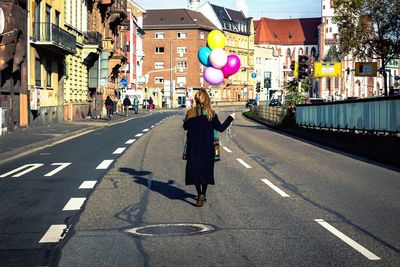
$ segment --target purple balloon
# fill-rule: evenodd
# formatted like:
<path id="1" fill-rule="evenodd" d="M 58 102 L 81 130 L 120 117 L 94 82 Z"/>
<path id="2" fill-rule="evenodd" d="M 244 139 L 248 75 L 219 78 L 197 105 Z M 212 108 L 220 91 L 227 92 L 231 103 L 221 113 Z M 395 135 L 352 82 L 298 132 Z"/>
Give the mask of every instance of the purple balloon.
<path id="1" fill-rule="evenodd" d="M 223 71 L 212 67 L 209 67 L 205 69 L 203 76 L 205 78 L 206 82 L 212 85 L 218 85 L 224 82 L 224 76 Z"/>
<path id="2" fill-rule="evenodd" d="M 228 59 L 226 64 L 222 69 L 225 78 L 226 78 L 234 74 L 240 69 L 240 65 L 241 65 L 240 59 L 237 55 L 233 54 L 232 54 L 228 56 Z"/>

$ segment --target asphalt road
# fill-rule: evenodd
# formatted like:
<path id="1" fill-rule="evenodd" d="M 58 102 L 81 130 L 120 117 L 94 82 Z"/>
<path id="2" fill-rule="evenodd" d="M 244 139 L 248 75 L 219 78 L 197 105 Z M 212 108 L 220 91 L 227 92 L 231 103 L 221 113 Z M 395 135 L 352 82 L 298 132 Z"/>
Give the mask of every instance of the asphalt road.
<path id="1" fill-rule="evenodd" d="M 209 187 L 205 207 L 195 208 L 195 188 L 184 184 L 185 162 L 181 158 L 185 135 L 182 126 L 183 113 L 155 113 L 150 116 L 98 130 L 30 156 L 0 166 L 7 171 L 29 163 L 44 164 L 36 169 L 19 177 L 0 177 L 0 226 L 1 266 L 17 263 L 21 266 L 51 265 L 56 266 L 400 266 L 400 232 L 397 223 L 400 218 L 400 173 L 345 154 L 318 146 L 287 136 L 245 119 L 236 110 L 237 118 L 234 122 L 229 137 L 223 134 L 222 161 L 217 163 L 215 171 L 216 185 Z M 56 241 L 49 243 L 38 243 L 51 225 L 64 225 L 69 231 L 65 234 L 54 232 Z M 88 198 L 74 211 L 62 210 L 71 197 Z M 77 189 L 85 181 L 96 181 L 94 189 Z M 52 163 L 72 163 L 52 176 L 44 176 L 56 168 L 65 167 Z M 224 119 L 232 110 L 219 111 L 219 118 Z M 205 232 L 193 233 L 201 224 Z M 103 160 L 114 160 L 109 165 Z M 103 164 L 105 169 L 95 169 Z"/>

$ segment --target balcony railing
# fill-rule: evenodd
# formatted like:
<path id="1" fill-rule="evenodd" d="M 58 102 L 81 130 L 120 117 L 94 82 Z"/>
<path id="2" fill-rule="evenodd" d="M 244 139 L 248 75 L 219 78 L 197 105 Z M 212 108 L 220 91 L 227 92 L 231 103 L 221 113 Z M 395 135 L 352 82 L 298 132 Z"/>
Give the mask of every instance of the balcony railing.
<path id="1" fill-rule="evenodd" d="M 102 35 L 98 32 L 85 32 L 84 35 L 84 44 L 87 45 L 96 45 L 100 48 L 102 48 Z"/>
<path id="2" fill-rule="evenodd" d="M 56 25 L 48 22 L 34 22 L 33 38 L 33 42 L 37 45 L 49 46 L 49 49 L 53 50 L 56 52 L 63 54 L 76 54 L 76 37 L 70 33 Z"/>
<path id="3" fill-rule="evenodd" d="M 111 7 L 111 13 L 122 13 L 120 12 L 126 13 L 127 11 L 127 1 L 125 0 L 115 0 Z"/>

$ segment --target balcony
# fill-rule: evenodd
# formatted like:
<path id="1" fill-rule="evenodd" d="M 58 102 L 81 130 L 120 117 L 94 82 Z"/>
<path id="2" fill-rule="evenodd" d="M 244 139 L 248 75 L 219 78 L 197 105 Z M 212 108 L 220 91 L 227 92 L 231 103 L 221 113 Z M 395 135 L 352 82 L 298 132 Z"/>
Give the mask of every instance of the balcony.
<path id="1" fill-rule="evenodd" d="M 84 45 L 97 46 L 99 47 L 97 48 L 102 48 L 102 35 L 98 32 L 85 32 L 84 34 L 84 38 L 83 43 Z"/>
<path id="2" fill-rule="evenodd" d="M 114 0 L 114 3 L 111 5 L 110 10 L 110 15 L 109 22 L 112 23 L 118 20 L 121 22 L 127 17 L 127 1 L 125 0 Z"/>
<path id="3" fill-rule="evenodd" d="M 34 22 L 33 36 L 32 44 L 62 55 L 72 54 L 76 54 L 76 37 L 65 30 L 54 24 L 46 22 Z"/>

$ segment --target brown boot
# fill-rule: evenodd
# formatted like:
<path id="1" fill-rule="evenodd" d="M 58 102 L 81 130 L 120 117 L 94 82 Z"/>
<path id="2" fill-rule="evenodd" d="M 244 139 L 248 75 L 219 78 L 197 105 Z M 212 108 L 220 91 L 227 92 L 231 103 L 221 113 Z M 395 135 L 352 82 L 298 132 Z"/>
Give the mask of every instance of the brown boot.
<path id="1" fill-rule="evenodd" d="M 203 195 L 200 195 L 197 200 L 196 205 L 196 207 L 202 207 L 204 204 L 204 199 L 205 199 Z"/>

